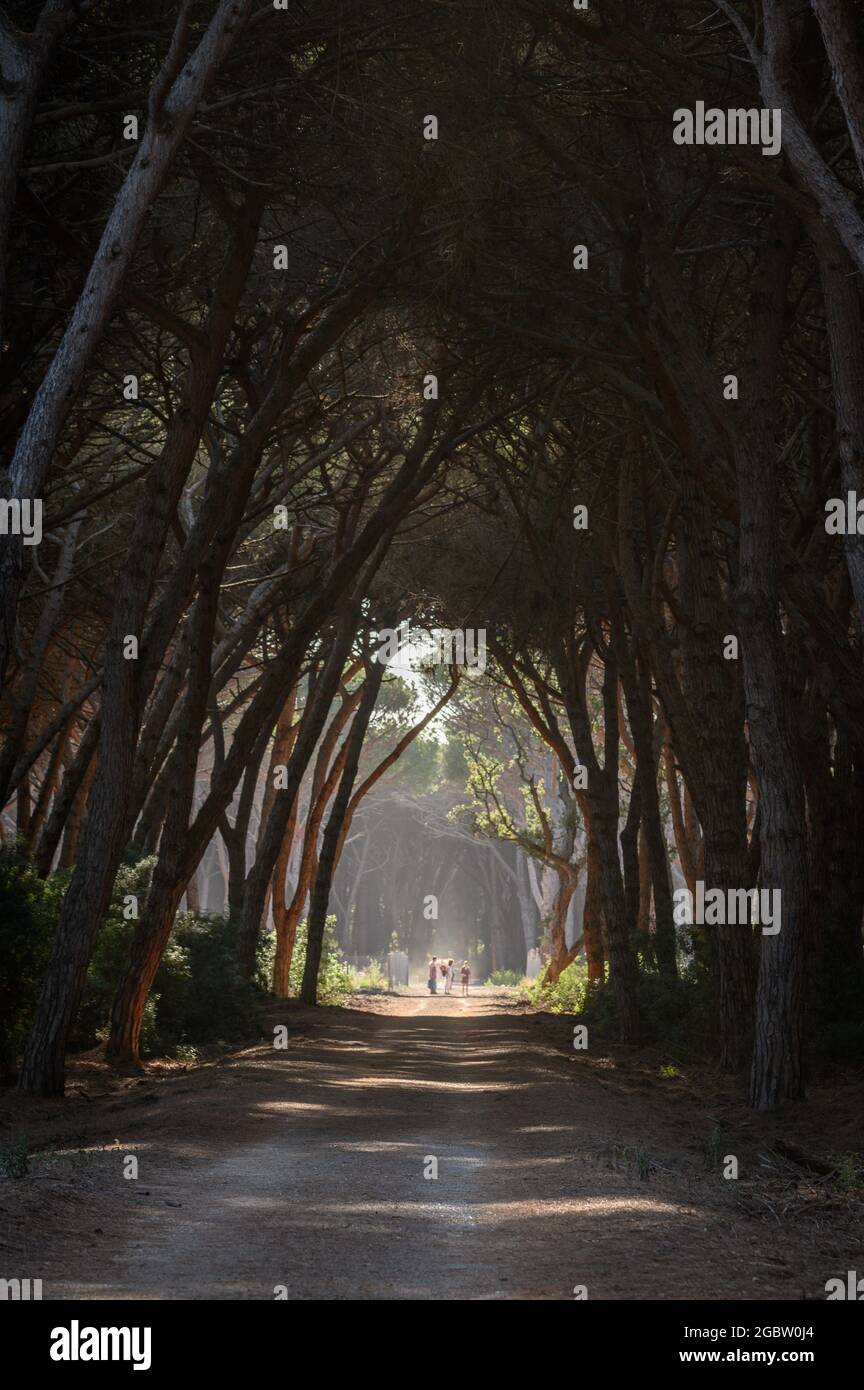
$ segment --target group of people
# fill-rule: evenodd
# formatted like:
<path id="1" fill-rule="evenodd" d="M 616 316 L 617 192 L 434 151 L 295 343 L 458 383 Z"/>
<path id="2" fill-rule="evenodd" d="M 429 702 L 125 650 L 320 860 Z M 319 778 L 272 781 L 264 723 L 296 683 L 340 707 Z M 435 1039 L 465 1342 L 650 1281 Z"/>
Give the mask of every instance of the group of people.
<path id="1" fill-rule="evenodd" d="M 470 975 L 470 968 L 467 960 L 458 965 L 451 958 L 446 961 L 433 956 L 429 962 L 428 975 L 428 988 L 431 994 L 437 993 L 438 979 L 443 979 L 445 995 L 451 993 L 457 970 L 461 973 L 462 996 L 467 996 L 469 991 Z"/>

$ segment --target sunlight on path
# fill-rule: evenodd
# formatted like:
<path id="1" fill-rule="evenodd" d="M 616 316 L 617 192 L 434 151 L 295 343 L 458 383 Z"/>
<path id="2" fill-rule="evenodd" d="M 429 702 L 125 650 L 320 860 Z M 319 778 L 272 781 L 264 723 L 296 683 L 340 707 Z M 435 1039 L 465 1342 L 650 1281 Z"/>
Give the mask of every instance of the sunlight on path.
<path id="1" fill-rule="evenodd" d="M 200 1077 L 183 1094 L 181 1106 L 142 1161 L 142 1182 L 126 1185 L 124 1208 L 114 1216 L 110 1248 L 69 1250 L 48 1282 L 53 1298 L 273 1299 L 281 1288 L 289 1299 L 571 1299 L 574 1286 L 586 1284 L 592 1298 L 643 1298 L 647 1274 L 654 1298 L 738 1296 L 751 1253 L 746 1225 L 683 1184 L 644 1183 L 635 1172 L 596 1161 L 611 1139 L 624 1146 L 644 1143 L 639 1108 L 631 1097 L 608 1094 L 537 1028 L 538 1018 L 510 1012 L 491 991 L 445 997 L 418 990 L 368 1007 L 328 1011 L 282 1054 L 261 1046 L 227 1061 L 204 1087 Z M 759 1295 L 781 1297 L 781 1283 Z"/>

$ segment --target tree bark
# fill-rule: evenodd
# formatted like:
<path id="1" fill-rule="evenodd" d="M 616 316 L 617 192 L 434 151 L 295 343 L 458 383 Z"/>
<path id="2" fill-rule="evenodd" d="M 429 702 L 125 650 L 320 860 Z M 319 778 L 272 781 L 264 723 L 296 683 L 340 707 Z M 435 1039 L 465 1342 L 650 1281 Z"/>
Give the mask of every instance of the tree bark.
<path id="1" fill-rule="evenodd" d="M 736 603 L 742 646 L 747 719 L 753 765 L 759 791 L 762 885 L 780 893 L 781 916 L 779 933 L 762 936 L 755 1023 L 755 1038 L 749 1100 L 756 1109 L 766 1109 L 803 1096 L 802 1043 L 803 1019 L 803 949 L 808 908 L 807 847 L 796 713 L 792 705 L 786 651 L 790 639 L 783 634 L 780 618 L 778 517 L 780 504 L 775 426 L 778 393 L 780 348 L 791 247 L 785 223 L 778 214 L 770 228 L 769 241 L 754 279 L 750 310 L 753 327 L 741 397 L 732 415 L 736 423 L 735 450 L 740 517 L 739 559 Z"/>
<path id="2" fill-rule="evenodd" d="M 31 34 L 14 30 L 4 15 L 0 15 L 0 59 L 2 63 L 2 117 L 0 121 L 0 343 L 5 335 L 5 296 L 9 238 L 20 172 L 41 86 L 59 40 L 78 19 L 81 7 L 72 0 L 47 0 L 40 13 L 35 30 Z"/>
<path id="3" fill-rule="evenodd" d="M 860 12 L 856 17 L 848 0 L 811 0 L 812 7 L 817 17 L 831 65 L 837 95 L 844 112 L 858 166 L 860 176 L 864 181 L 864 73 L 862 69 L 861 28 Z"/>
<path id="4" fill-rule="evenodd" d="M 376 701 L 385 669 L 385 663 L 373 660 L 369 664 L 361 698 L 346 744 L 346 761 L 324 834 L 308 921 L 306 956 L 301 993 L 301 1000 L 310 1006 L 317 1003 L 318 980 L 331 884 L 343 820 L 348 808 L 366 732 Z"/>
<path id="5" fill-rule="evenodd" d="M 211 648 L 217 613 L 221 565 L 202 571 L 190 652 L 190 672 L 185 700 L 183 730 L 171 761 L 172 784 L 165 826 L 145 908 L 134 933 L 129 961 L 118 986 L 112 1006 L 107 1055 L 136 1064 L 140 1061 L 140 1037 L 145 1005 L 167 944 L 179 903 L 188 879 L 181 874 L 182 845 L 193 802 L 201 726 L 205 718 L 211 675 Z"/>
<path id="6" fill-rule="evenodd" d="M 198 47 L 175 78 L 172 71 L 178 47 L 184 40 L 188 19 L 185 7 L 181 12 L 165 66 L 151 88 L 149 120 L 137 154 L 112 209 L 86 281 L 67 328 L 33 400 L 8 470 L 15 498 L 40 498 L 53 456 L 88 365 L 115 308 L 148 215 L 209 84 L 228 55 L 250 13 L 253 0 L 221 0 Z M 18 597 L 23 576 L 23 548 L 20 537 L 7 537 L 0 548 L 0 677 L 2 681 L 14 638 Z M 171 79 L 168 91 L 164 90 L 166 77 Z"/>
<path id="7" fill-rule="evenodd" d="M 136 747 L 147 690 L 141 667 L 147 662 L 144 650 L 138 660 L 125 658 L 126 635 L 141 636 L 148 601 L 172 515 L 198 446 L 221 369 L 222 356 L 253 253 L 261 205 L 257 205 L 251 217 L 237 218 L 236 240 L 231 243 L 208 322 L 211 334 L 206 351 L 192 359 L 181 405 L 172 420 L 160 460 L 150 468 L 128 551 L 133 560 L 123 571 L 106 643 L 98 761 L 78 861 L 65 898 L 18 1086 L 29 1094 L 56 1095 L 63 1093 L 65 1043 L 76 1012 L 95 938 L 108 905 L 116 873 L 131 827 L 129 790 L 133 782 Z"/>
<path id="8" fill-rule="evenodd" d="M 326 720 L 328 712 L 339 685 L 355 634 L 358 610 L 355 602 L 346 604 L 337 622 L 335 635 L 323 669 L 307 702 L 290 759 L 286 767 L 285 786 L 277 790 L 261 845 L 246 881 L 240 920 L 238 951 L 241 970 L 250 977 L 254 966 L 254 944 L 257 940 L 263 901 L 284 837 L 289 818 L 307 766 Z"/>

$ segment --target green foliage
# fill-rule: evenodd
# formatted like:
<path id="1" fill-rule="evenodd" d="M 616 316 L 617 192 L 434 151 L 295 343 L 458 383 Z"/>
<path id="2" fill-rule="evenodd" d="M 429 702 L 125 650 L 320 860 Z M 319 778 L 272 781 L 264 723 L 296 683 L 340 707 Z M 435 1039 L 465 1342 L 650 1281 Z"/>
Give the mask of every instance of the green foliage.
<path id="1" fill-rule="evenodd" d="M 455 784 L 463 791 L 467 786 L 469 769 L 465 754 L 465 747 L 461 738 L 457 736 L 449 736 L 443 746 L 441 761 L 443 775 L 446 780 Z"/>
<path id="2" fill-rule="evenodd" d="M 240 976 L 236 955 L 237 926 L 225 917 L 183 913 L 176 919 L 145 1009 L 141 1039 L 142 1055 L 173 1055 L 188 1062 L 197 1058 L 196 1045 L 242 1041 L 258 1033 L 256 986 Z M 136 922 L 123 918 L 123 898 L 135 894 L 142 912 L 155 861 L 152 857 L 122 864 L 118 872 L 109 911 L 97 938 L 73 1039 L 74 1046 L 85 1047 L 106 1038 L 112 1000 L 128 959 Z M 268 954 L 272 954 L 272 942 L 264 941 L 259 951 L 258 972 L 266 971 Z"/>
<path id="3" fill-rule="evenodd" d="M 255 987 L 241 977 L 236 964 L 236 928 L 224 919 L 183 914 L 177 918 L 145 1010 L 141 1039 L 143 1055 L 165 1054 L 188 1045 L 246 1038 L 256 1033 L 257 999 Z M 68 875 L 57 875 L 44 881 L 24 856 L 0 854 L 0 1043 L 6 1070 L 13 1071 L 35 1010 Z M 134 894 L 142 911 L 155 860 L 129 858 L 119 868 L 109 909 L 96 940 L 70 1042 L 72 1050 L 89 1048 L 107 1036 L 111 1005 L 128 957 L 137 922 L 123 917 L 124 898 Z M 262 948 L 262 966 L 266 968 L 267 945 Z"/>
<path id="4" fill-rule="evenodd" d="M 655 971 L 638 971 L 636 983 L 636 996 L 642 1019 L 643 1041 L 665 1043 L 671 1048 L 700 1056 L 710 1051 L 713 1015 L 711 989 L 707 973 L 701 966 L 691 965 L 683 970 L 677 980 L 671 980 Z M 618 1034 L 618 1021 L 614 994 L 608 979 L 592 986 L 588 983 L 586 962 L 580 958 L 564 970 L 555 985 L 546 985 L 542 977 L 524 987 L 524 996 L 536 1007 L 552 1013 L 575 1014 L 600 1037 L 615 1040 Z M 676 1069 L 665 1067 L 660 1073 L 670 1080 Z"/>
<path id="5" fill-rule="evenodd" d="M 699 964 L 689 966 L 682 970 L 678 979 L 671 979 L 656 972 L 639 971 L 636 982 L 636 997 L 642 1021 L 642 1040 L 646 1043 L 661 1043 L 678 1052 L 702 1057 L 711 1051 L 714 1028 L 714 1006 L 710 980 L 705 969 Z M 617 1015 L 612 988 L 608 980 L 586 990 L 580 1016 L 582 1021 L 595 1029 L 599 1036 L 614 1039 L 618 1033 Z"/>
<path id="6" fill-rule="evenodd" d="M 584 1005 L 588 988 L 587 963 L 580 959 L 573 962 L 563 971 L 554 985 L 546 984 L 543 976 L 539 976 L 536 980 L 525 985 L 524 994 L 536 1007 L 552 1013 L 581 1013 Z"/>
<path id="7" fill-rule="evenodd" d="M 402 677 L 389 673 L 382 685 L 370 727 L 370 738 L 364 752 L 363 771 L 368 771 L 421 717 L 425 704 L 421 704 L 417 690 Z M 440 777 L 441 746 L 437 738 L 427 730 L 415 738 L 406 748 L 394 768 L 384 776 L 384 786 L 394 780 L 415 795 L 422 795 L 432 789 Z"/>
<path id="8" fill-rule="evenodd" d="M 326 919 L 318 984 L 318 1001 L 324 1004 L 336 1003 L 354 989 L 354 978 L 337 943 L 335 931 L 336 917 L 332 916 Z M 307 923 L 305 919 L 298 925 L 289 978 L 289 990 L 292 995 L 299 995 L 305 966 L 307 934 Z"/>
<path id="9" fill-rule="evenodd" d="M 517 970 L 508 970 L 500 969 L 492 972 L 488 977 L 486 983 L 496 986 L 503 987 L 518 987 L 522 981 L 522 975 Z"/>
<path id="10" fill-rule="evenodd" d="M 123 899 L 131 894 L 138 898 L 139 912 L 143 909 L 156 857 L 124 861 L 118 870 L 108 911 L 96 939 L 76 1020 L 70 1038 L 71 1050 L 81 1050 L 92 1046 L 106 1037 L 112 1002 L 121 976 L 127 964 L 136 922 L 123 916 Z M 155 1010 L 151 999 L 148 1004 L 142 1029 L 142 1048 L 147 1054 L 156 1047 Z M 182 967 L 170 945 L 166 954 L 166 969 Z"/>
<path id="11" fill-rule="evenodd" d="M 440 779 L 440 763 L 441 747 L 436 738 L 427 734 L 420 734 L 406 748 L 391 773 L 392 779 L 408 789 L 412 795 L 421 795 L 432 790 Z"/>
<path id="12" fill-rule="evenodd" d="M 156 977 L 152 996 L 155 1012 L 155 1030 L 149 1046 L 161 1052 L 169 1051 L 183 1060 L 192 1060 L 190 1045 L 238 1041 L 260 1034 L 257 986 L 241 976 L 237 963 L 237 925 L 228 918 L 184 913 L 177 917 L 166 954 Z"/>
<path id="13" fill-rule="evenodd" d="M 636 996 L 642 1023 L 642 1042 L 665 1045 L 685 1057 L 704 1058 L 712 1053 L 715 1039 L 715 1004 L 707 962 L 698 959 L 682 967 L 677 980 L 671 980 L 655 968 L 648 968 L 644 959 L 636 979 Z M 618 1022 L 614 994 L 608 979 L 592 987 L 588 985 L 586 963 L 580 960 L 568 966 L 554 986 L 545 985 L 542 978 L 523 986 L 523 994 L 535 1007 L 554 1013 L 575 1014 L 600 1037 L 613 1041 L 618 1037 Z M 807 1048 L 809 1057 L 819 1061 L 851 1059 L 858 1056 L 864 1031 L 859 1023 L 847 1019 L 832 1030 L 826 1025 L 820 1029 L 811 1026 Z M 666 1080 L 679 1075 L 674 1066 L 662 1066 L 659 1074 Z"/>
<path id="14" fill-rule="evenodd" d="M 389 978 L 377 960 L 372 960 L 363 972 L 350 972 L 354 990 L 385 990 L 389 988 Z"/>
<path id="15" fill-rule="evenodd" d="M 389 670 L 382 683 L 371 722 L 372 731 L 384 730 L 388 732 L 393 726 L 407 728 L 417 714 L 417 694 L 407 680 Z"/>
<path id="16" fill-rule="evenodd" d="M 67 876 L 42 879 L 27 858 L 17 850 L 3 850 L 0 854 L 0 1072 L 6 1074 L 14 1071 L 37 1005 L 43 977 L 48 961 Z"/>

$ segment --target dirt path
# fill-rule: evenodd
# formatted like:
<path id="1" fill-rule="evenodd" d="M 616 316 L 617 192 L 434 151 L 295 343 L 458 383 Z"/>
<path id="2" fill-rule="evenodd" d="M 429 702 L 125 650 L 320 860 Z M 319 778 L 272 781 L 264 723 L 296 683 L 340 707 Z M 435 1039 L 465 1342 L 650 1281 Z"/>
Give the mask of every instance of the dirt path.
<path id="1" fill-rule="evenodd" d="M 291 1031 L 285 1051 L 262 1045 L 184 1075 L 133 1082 L 118 1098 L 76 1105 L 91 1116 L 89 1129 L 117 1139 L 110 1147 L 77 1141 L 18 1185 L 16 1195 L 31 1207 L 29 1226 L 1 1252 L 12 1273 L 43 1278 L 45 1298 L 272 1299 L 280 1285 L 291 1299 L 570 1299 L 581 1284 L 591 1298 L 820 1298 L 826 1277 L 852 1267 L 853 1235 L 828 1229 L 818 1201 L 789 1220 L 747 1205 L 764 1133 L 736 1136 L 743 1162 L 740 1182 L 723 1181 L 711 1128 L 718 1115 L 683 1082 L 664 1085 L 607 1057 L 593 1059 L 572 1049 L 572 1022 L 517 1012 L 503 1000 L 418 995 L 380 1000 L 368 1009 L 273 1012 Z M 125 1155 L 138 1158 L 138 1179 L 123 1179 Z"/>

